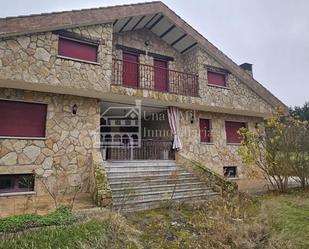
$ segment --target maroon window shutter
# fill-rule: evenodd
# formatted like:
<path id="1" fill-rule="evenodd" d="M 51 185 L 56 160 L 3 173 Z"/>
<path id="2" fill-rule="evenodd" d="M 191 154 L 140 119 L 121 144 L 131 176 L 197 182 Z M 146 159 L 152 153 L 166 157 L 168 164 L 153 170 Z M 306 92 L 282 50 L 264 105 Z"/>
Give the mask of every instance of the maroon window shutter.
<path id="1" fill-rule="evenodd" d="M 78 59 L 88 61 L 97 62 L 97 52 L 98 46 L 93 44 L 90 44 L 60 37 L 59 36 L 58 50 L 58 54 L 62 56 Z"/>
<path id="2" fill-rule="evenodd" d="M 223 86 L 225 87 L 226 85 L 225 76 L 224 74 L 208 71 L 207 74 L 208 80 L 208 84 L 212 85 Z"/>
<path id="3" fill-rule="evenodd" d="M 200 141 L 202 142 L 209 143 L 211 141 L 210 126 L 210 121 L 207 119 L 200 119 Z"/>
<path id="4" fill-rule="evenodd" d="M 155 89 L 160 91 L 167 92 L 168 90 L 168 63 L 169 62 L 165 61 L 154 59 L 154 81 Z"/>
<path id="5" fill-rule="evenodd" d="M 138 56 L 137 54 L 125 53 L 124 51 L 123 56 L 123 83 L 125 86 L 136 87 L 138 86 Z"/>
<path id="6" fill-rule="evenodd" d="M 246 124 L 242 122 L 238 122 L 226 121 L 225 123 L 226 129 L 227 143 L 240 143 L 241 141 L 241 137 L 238 133 L 238 130 L 243 127 L 246 127 Z"/>
<path id="7" fill-rule="evenodd" d="M 29 103 L 13 101 L 0 100 L 0 136 L 21 137 L 45 137 L 45 128 L 47 109 L 47 105 L 45 104 Z"/>

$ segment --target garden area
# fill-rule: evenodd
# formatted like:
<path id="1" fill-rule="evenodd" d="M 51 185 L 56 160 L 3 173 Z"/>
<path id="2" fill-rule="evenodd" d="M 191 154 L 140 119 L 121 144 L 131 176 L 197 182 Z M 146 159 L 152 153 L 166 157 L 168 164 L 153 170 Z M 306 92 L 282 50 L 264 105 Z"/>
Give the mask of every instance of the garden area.
<path id="1" fill-rule="evenodd" d="M 84 214 L 73 214 L 64 207 L 44 216 L 30 215 L 11 216 L 0 220 L 0 249 L 45 249 L 50 248 L 69 249 L 104 249 L 127 249 L 140 248 L 146 249 L 207 248 L 221 249 L 234 248 L 240 249 L 259 248 L 302 249 L 309 248 L 309 192 L 294 190 L 285 194 L 271 193 L 263 196 L 251 198 L 247 196 L 243 196 L 226 200 L 222 199 L 197 205 L 179 204 L 167 205 L 159 209 L 123 214 L 103 209 L 92 213 Z"/>

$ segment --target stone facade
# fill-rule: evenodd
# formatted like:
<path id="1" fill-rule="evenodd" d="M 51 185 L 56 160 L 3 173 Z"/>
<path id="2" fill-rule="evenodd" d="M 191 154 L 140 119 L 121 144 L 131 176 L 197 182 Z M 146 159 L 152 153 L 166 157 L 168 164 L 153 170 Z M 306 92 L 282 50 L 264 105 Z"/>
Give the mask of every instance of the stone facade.
<path id="1" fill-rule="evenodd" d="M 58 35 L 52 32 L 38 33 L 25 36 L 21 36 L 4 39 L 0 39 L 0 80 L 20 81 L 37 84 L 38 89 L 43 85 L 59 87 L 60 93 L 62 88 L 77 89 L 85 91 L 100 91 L 105 92 L 109 90 L 111 77 L 112 65 L 112 28 L 111 24 L 98 25 L 76 28 L 67 30 L 91 39 L 102 41 L 98 48 L 97 63 L 87 63 L 75 60 L 70 60 L 62 58 L 58 56 Z"/>
<path id="2" fill-rule="evenodd" d="M 208 85 L 207 74 L 207 66 L 222 67 L 218 62 L 199 46 L 182 55 L 150 31 L 142 30 L 113 34 L 112 23 L 86 26 L 66 30 L 84 37 L 101 41 L 98 50 L 98 63 L 93 63 L 58 57 L 58 35 L 52 32 L 38 33 L 0 39 L 0 83 L 19 83 L 11 88 L 0 88 L 0 98 L 6 99 L 47 103 L 48 108 L 45 139 L 16 139 L 12 138 L 0 139 L 0 174 L 30 173 L 34 170 L 50 188 L 57 187 L 74 190 L 80 186 L 79 192 L 95 195 L 95 201 L 101 205 L 110 205 L 111 195 L 104 171 L 98 170 L 102 165 L 102 159 L 98 153 L 93 154 L 94 136 L 100 124 L 100 110 L 97 98 L 104 101 L 108 97 L 113 96 L 113 100 L 121 102 L 132 101 L 137 98 L 160 107 L 177 106 L 182 109 L 181 128 L 181 137 L 183 145 L 182 154 L 206 166 L 222 176 L 224 166 L 239 166 L 239 178 L 245 178 L 245 171 L 237 154 L 238 146 L 226 144 L 225 120 L 246 122 L 249 129 L 253 129 L 256 123 L 262 122 L 262 117 L 272 114 L 273 108 L 232 74 L 227 75 L 227 87 L 221 88 Z M 139 63 L 154 65 L 153 57 L 148 55 L 149 52 L 175 58 L 169 64 L 169 69 L 196 74 L 199 78 L 199 96 L 194 97 L 143 89 L 128 88 L 113 84 L 113 66 L 112 57 L 122 59 L 122 50 L 116 48 L 116 44 L 146 51 L 146 55 L 140 54 Z M 0 197 L 0 207 L 5 207 L 6 214 L 23 212 L 24 201 L 19 197 Z M 211 119 L 213 144 L 200 143 L 199 118 Z M 36 183 L 36 195 L 29 195 L 25 200 L 32 200 L 39 197 L 39 202 L 46 203 L 47 189 L 38 179 Z M 192 125 L 187 114 L 191 110 L 195 110 L 195 120 Z M 78 107 L 77 115 L 72 115 L 72 107 L 75 103 Z M 65 170 L 66 177 L 56 175 L 59 169 Z M 31 89 L 34 91 L 16 90 L 12 88 Z M 11 210 L 7 203 L 8 198 L 12 206 Z M 145 46 L 145 40 L 150 41 L 149 45 Z M 97 97 L 90 96 L 89 91 Z M 5 211 L 0 209 L 0 215 Z M 18 202 L 18 209 L 14 204 Z M 87 96 L 91 98 L 76 96 Z"/>
<path id="3" fill-rule="evenodd" d="M 46 139 L 24 139 L 0 138 L 0 174 L 32 173 L 34 169 L 37 175 L 35 190 L 35 196 L 48 196 L 48 191 L 65 191 L 69 193 L 76 191 L 84 193 L 89 192 L 89 184 L 92 176 L 91 173 L 92 151 L 95 144 L 95 135 L 99 125 L 99 109 L 98 100 L 94 99 L 65 95 L 8 89 L 1 89 L 0 94 L 1 99 L 17 100 L 21 101 L 32 102 L 47 103 Z M 78 107 L 76 115 L 72 114 L 72 107 L 75 103 Z M 1 203 L 6 200 L 1 197 L 0 201 Z M 14 212 L 14 206 L 12 206 L 12 212 Z"/>
<path id="4" fill-rule="evenodd" d="M 189 73 L 196 73 L 199 77 L 199 97 L 184 96 L 175 94 L 165 93 L 143 89 L 126 88 L 118 86 L 112 86 L 111 91 L 114 93 L 128 95 L 134 97 L 140 97 L 177 104 L 187 104 L 199 106 L 200 109 L 207 109 L 213 111 L 229 112 L 229 109 L 234 111 L 250 113 L 254 114 L 258 113 L 262 116 L 268 115 L 273 111 L 273 107 L 260 98 L 260 97 L 241 82 L 241 81 L 231 74 L 227 76 L 227 88 L 209 86 L 207 79 L 207 70 L 206 66 L 211 66 L 223 68 L 220 64 L 205 51 L 199 48 L 194 49 L 186 54 L 182 55 L 148 30 L 140 30 L 132 32 L 126 32 L 119 34 L 114 34 L 113 39 L 113 57 L 120 59 L 122 58 L 122 51 L 116 48 L 115 44 L 118 44 L 146 51 L 146 55 L 141 54 L 139 57 L 140 63 L 144 63 L 149 65 L 153 65 L 153 57 L 147 55 L 148 52 L 160 54 L 174 58 L 174 61 L 169 62 L 169 69 L 174 70 L 183 71 Z M 145 46 L 145 40 L 150 40 L 150 46 Z"/>
<path id="5" fill-rule="evenodd" d="M 241 159 L 238 154 L 239 145 L 232 144 L 228 144 L 226 138 L 225 121 L 230 121 L 245 122 L 249 130 L 254 129 L 256 123 L 261 123 L 264 119 L 245 116 L 240 116 L 225 114 L 202 112 L 196 112 L 193 124 L 190 121 L 188 110 L 182 110 L 181 113 L 182 113 L 180 122 L 181 138 L 183 145 L 183 149 L 179 152 L 187 157 L 202 163 L 210 169 L 223 176 L 223 166 L 238 166 L 238 174 L 239 178 L 244 178 L 246 176 Z M 211 143 L 204 143 L 200 142 L 199 118 L 209 119 L 211 126 Z"/>

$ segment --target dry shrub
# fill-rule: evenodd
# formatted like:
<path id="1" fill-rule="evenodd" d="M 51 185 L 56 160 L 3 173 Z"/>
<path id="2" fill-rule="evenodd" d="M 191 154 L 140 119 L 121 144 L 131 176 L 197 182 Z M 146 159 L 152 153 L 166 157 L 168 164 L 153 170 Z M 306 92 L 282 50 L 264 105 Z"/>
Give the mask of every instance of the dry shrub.
<path id="1" fill-rule="evenodd" d="M 251 213 L 257 212 L 258 208 L 254 208 L 259 204 L 254 205 L 253 200 L 245 199 L 234 198 L 230 199 L 221 199 L 213 201 L 195 208 L 194 213 L 190 221 L 195 231 L 199 231 L 199 236 L 202 240 L 201 241 L 207 241 L 211 244 L 212 248 L 229 249 L 235 248 L 240 249 L 246 249 L 279 248 L 277 247 L 270 247 L 270 233 L 266 215 L 265 212 L 258 212 L 255 216 Z"/>
<path id="2" fill-rule="evenodd" d="M 84 222 L 88 220 L 95 220 L 104 223 L 105 229 L 105 233 L 101 236 L 96 238 L 89 244 L 81 244 L 80 247 L 82 249 L 106 249 L 104 248 L 113 249 L 120 249 L 124 248 L 131 249 L 142 249 L 141 243 L 139 242 L 140 232 L 128 224 L 128 222 L 120 213 L 113 211 L 105 210 L 101 213 L 89 214 L 85 216 L 79 218 Z"/>

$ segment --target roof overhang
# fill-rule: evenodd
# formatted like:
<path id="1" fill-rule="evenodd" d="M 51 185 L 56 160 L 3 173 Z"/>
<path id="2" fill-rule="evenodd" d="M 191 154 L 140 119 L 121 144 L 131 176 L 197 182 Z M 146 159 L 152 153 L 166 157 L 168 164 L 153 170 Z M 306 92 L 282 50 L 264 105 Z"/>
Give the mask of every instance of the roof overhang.
<path id="1" fill-rule="evenodd" d="M 80 10 L 76 11 L 68 11 L 26 16 L 14 17 L 0 19 L 0 38 L 22 35 L 31 33 L 51 31 L 55 30 L 62 29 L 106 23 L 113 23 L 113 32 L 122 32 L 144 28 L 149 29 L 173 47 L 178 51 L 183 54 L 190 51 L 193 47 L 198 46 L 203 49 L 211 56 L 215 58 L 222 66 L 233 74 L 252 90 L 273 107 L 282 107 L 288 109 L 284 104 L 251 76 L 199 33 L 164 4 L 160 2 L 145 3 L 107 7 Z"/>

